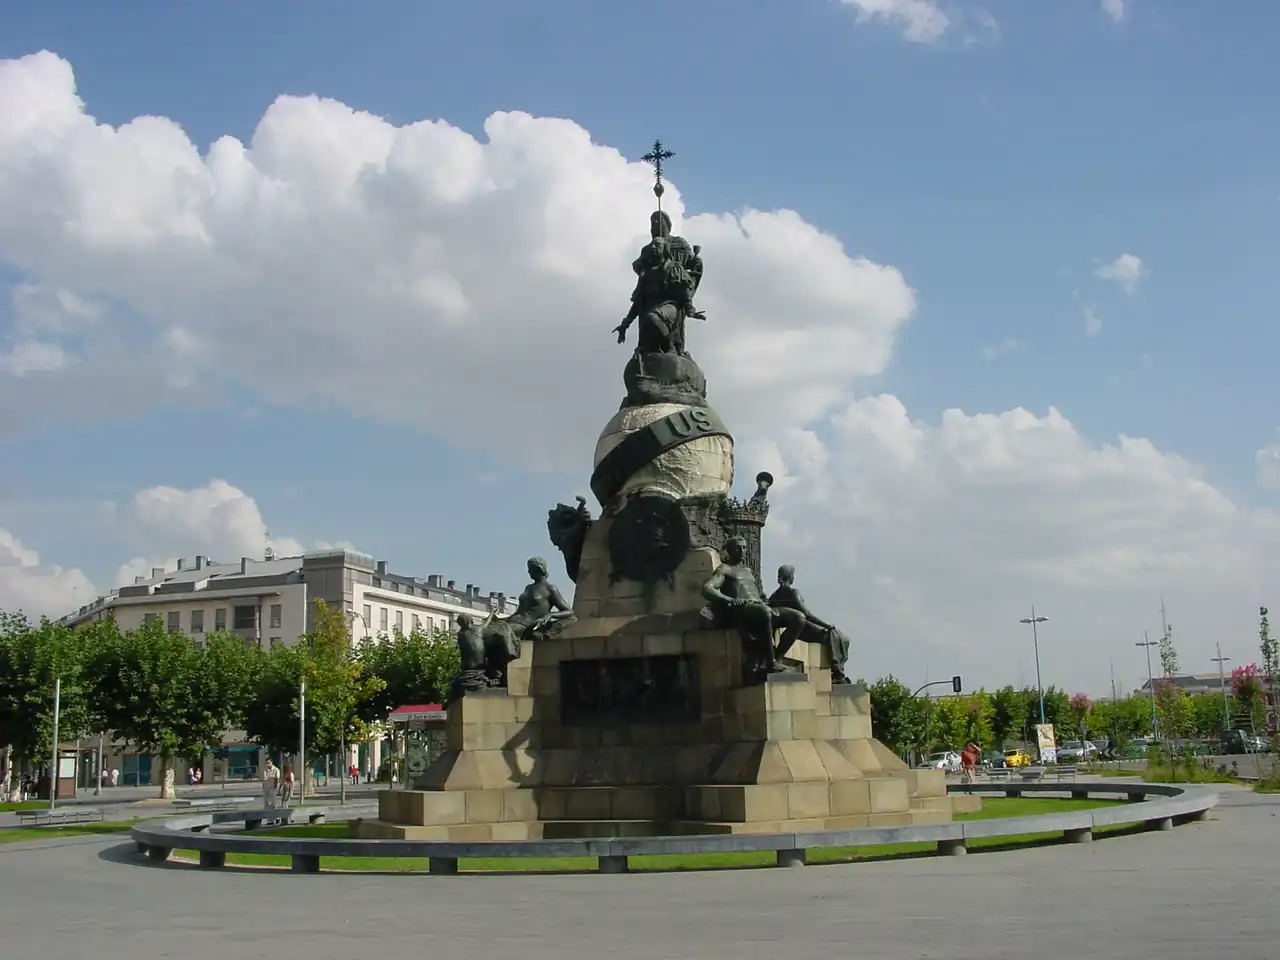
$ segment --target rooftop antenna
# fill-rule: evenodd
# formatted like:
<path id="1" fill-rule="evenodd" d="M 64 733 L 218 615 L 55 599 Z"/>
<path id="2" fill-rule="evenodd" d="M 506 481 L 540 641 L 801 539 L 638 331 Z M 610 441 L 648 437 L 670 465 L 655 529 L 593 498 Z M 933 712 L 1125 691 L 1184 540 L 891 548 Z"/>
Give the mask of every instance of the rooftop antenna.
<path id="1" fill-rule="evenodd" d="M 655 178 L 653 192 L 657 200 L 658 210 L 661 211 L 661 204 L 665 189 L 663 182 L 663 165 L 665 161 L 672 159 L 675 155 L 672 151 L 665 149 L 661 141 L 655 139 L 652 150 L 641 157 L 642 161 L 652 164 L 654 168 Z"/>
<path id="2" fill-rule="evenodd" d="M 265 531 L 266 546 L 264 553 L 264 558 L 267 562 L 275 559 L 275 552 L 273 547 L 271 544 L 271 539 L 269 531 Z"/>

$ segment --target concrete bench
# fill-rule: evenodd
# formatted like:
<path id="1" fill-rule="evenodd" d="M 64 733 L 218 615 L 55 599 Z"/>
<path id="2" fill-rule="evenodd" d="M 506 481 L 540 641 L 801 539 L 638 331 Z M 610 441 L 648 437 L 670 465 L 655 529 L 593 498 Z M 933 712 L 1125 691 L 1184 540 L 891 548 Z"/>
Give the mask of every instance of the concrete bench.
<path id="1" fill-rule="evenodd" d="M 1218 799 L 1215 791 L 1199 788 L 1149 784 L 1075 782 L 1069 789 L 1071 794 L 1109 796 L 1153 795 L 1159 799 L 1098 809 L 997 819 L 895 827 L 877 827 L 807 833 L 718 835 L 513 841 L 420 841 L 272 836 L 208 832 L 214 817 L 249 820 L 248 815 L 316 821 L 326 812 L 319 809 L 244 811 L 137 824 L 131 831 L 139 850 L 158 862 L 167 859 L 173 849 L 195 849 L 203 868 L 225 867 L 227 852 L 288 856 L 294 872 L 315 873 L 324 857 L 427 858 L 431 874 L 457 874 L 461 858 L 596 858 L 601 873 L 627 872 L 629 857 L 656 854 L 773 853 L 779 866 L 804 866 L 810 849 L 932 842 L 940 854 L 964 854 L 969 839 L 1057 832 L 1070 842 L 1090 842 L 1095 827 L 1142 823 L 1150 829 L 1169 829 L 1175 823 L 1205 818 Z M 1067 792 L 1055 783 L 1023 783 L 1000 787 L 978 784 L 949 787 L 953 793 L 1011 792 L 1048 795 Z M 327 811 L 344 819 L 366 814 L 361 808 L 343 807 Z"/>
<path id="2" fill-rule="evenodd" d="M 17 816 L 21 825 L 34 826 L 45 826 L 94 822 L 101 822 L 104 818 L 101 809 L 82 808 L 68 808 L 49 810 L 26 810 L 17 812 Z"/>
<path id="3" fill-rule="evenodd" d="M 993 782 L 1005 782 L 1010 780 L 1013 774 L 1013 769 L 1007 768 L 992 768 L 987 773 L 988 779 Z"/>
<path id="4" fill-rule="evenodd" d="M 1052 772 L 1055 779 L 1059 781 L 1066 779 L 1076 779 L 1078 772 L 1078 767 L 1075 765 L 1058 765 L 1053 768 Z"/>

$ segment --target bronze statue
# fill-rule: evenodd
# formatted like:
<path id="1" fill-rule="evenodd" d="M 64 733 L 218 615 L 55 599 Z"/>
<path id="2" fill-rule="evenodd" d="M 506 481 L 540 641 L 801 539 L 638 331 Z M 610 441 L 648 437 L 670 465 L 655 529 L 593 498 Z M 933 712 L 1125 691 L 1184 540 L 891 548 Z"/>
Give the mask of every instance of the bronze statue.
<path id="1" fill-rule="evenodd" d="M 576 618 L 556 586 L 549 581 L 547 561 L 535 556 L 529 559 L 527 567 L 531 581 L 520 595 L 515 613 L 504 619 L 492 614 L 481 628 L 488 667 L 486 671 L 491 686 L 506 686 L 507 664 L 520 656 L 522 643 L 526 641 L 543 640 L 555 635 Z"/>
<path id="2" fill-rule="evenodd" d="M 801 595 L 794 585 L 794 566 L 784 565 L 778 569 L 778 587 L 768 599 L 769 606 L 776 611 L 784 609 L 798 612 L 805 618 L 798 631 L 785 630 L 775 650 L 775 657 L 780 661 L 796 640 L 819 644 L 825 647 L 830 655 L 833 684 L 847 684 L 851 682 L 845 672 L 850 646 L 847 636 L 831 624 L 818 617 L 809 610 Z"/>
<path id="3" fill-rule="evenodd" d="M 659 209 L 651 215 L 651 240 L 632 264 L 637 279 L 630 310 L 615 331 L 619 343 L 623 343 L 631 323 L 640 322 L 636 351 L 640 353 L 667 353 L 685 356 L 685 318 L 705 319 L 705 314 L 694 306 L 693 299 L 701 280 L 703 267 L 699 248 L 691 246 L 684 238 L 672 234 L 671 218 Z"/>
<path id="4" fill-rule="evenodd" d="M 790 608 L 773 608 L 764 599 L 758 578 L 747 561 L 747 544 L 743 538 L 735 536 L 726 541 L 723 551 L 724 560 L 703 587 L 703 595 L 709 601 L 713 622 L 735 628 L 743 641 L 743 683 L 762 682 L 767 674 L 782 672 L 785 668 L 779 663 L 774 644 L 774 631 L 781 627 L 784 631 L 784 646 L 790 647 L 806 622 L 802 613 Z"/>
<path id="5" fill-rule="evenodd" d="M 547 527 L 550 539 L 563 556 L 568 576 L 572 582 L 577 583 L 583 546 L 587 534 L 593 522 L 584 497 L 576 496 L 576 507 L 560 503 L 548 513 Z"/>
<path id="6" fill-rule="evenodd" d="M 450 700 L 463 696 L 470 691 L 478 690 L 490 685 L 488 673 L 489 659 L 481 632 L 475 625 L 474 618 L 466 614 L 461 614 L 455 619 L 458 627 L 457 639 L 460 655 L 460 669 L 452 680 Z"/>

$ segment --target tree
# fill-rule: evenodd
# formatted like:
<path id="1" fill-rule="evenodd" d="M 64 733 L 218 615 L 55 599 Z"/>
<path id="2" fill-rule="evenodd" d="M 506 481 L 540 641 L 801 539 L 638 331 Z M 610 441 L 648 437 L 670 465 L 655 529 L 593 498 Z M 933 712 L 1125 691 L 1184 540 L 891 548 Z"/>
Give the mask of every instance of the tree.
<path id="1" fill-rule="evenodd" d="M 1231 684 L 1238 710 L 1252 730 L 1265 722 L 1266 707 L 1265 702 L 1265 691 L 1262 675 L 1255 663 L 1235 668 L 1232 672 Z"/>
<path id="2" fill-rule="evenodd" d="M 1277 697 L 1277 684 L 1280 680 L 1280 641 L 1270 635 L 1268 607 L 1260 607 L 1260 646 L 1262 661 L 1261 668 L 1266 690 L 1273 706 L 1280 706 L 1280 701 Z"/>
<path id="3" fill-rule="evenodd" d="M 1027 699 L 1010 685 L 995 692 L 991 697 L 991 714 L 990 725 L 995 747 L 1002 748 L 1006 742 L 1015 736 L 1022 737 L 1027 718 Z"/>
<path id="4" fill-rule="evenodd" d="M 1162 674 L 1165 678 L 1171 678 L 1179 675 L 1179 657 L 1172 638 L 1173 632 L 1171 625 L 1166 624 L 1164 633 L 1159 642 L 1159 652 Z"/>
<path id="5" fill-rule="evenodd" d="M 299 713 L 300 684 L 305 674 L 306 649 L 298 646 L 277 646 L 266 654 L 247 705 L 244 722 L 247 737 L 272 751 L 295 752 L 299 749 Z M 306 723 L 307 741 L 304 746 L 308 753 L 316 752 L 316 734 L 318 727 L 314 702 L 308 697 Z"/>
<path id="6" fill-rule="evenodd" d="M 923 750 L 924 710 L 920 700 L 912 695 L 912 690 L 890 675 L 878 680 L 869 687 L 871 706 L 873 735 L 880 741 L 898 752 L 913 750 L 919 752 Z"/>
<path id="7" fill-rule="evenodd" d="M 1069 711 L 1075 722 L 1075 728 L 1081 739 L 1087 738 L 1088 730 L 1087 722 L 1093 705 L 1088 695 L 1082 692 L 1078 692 L 1070 697 L 1068 703 Z"/>
<path id="8" fill-rule="evenodd" d="M 114 735 L 160 757 L 162 773 L 161 796 L 170 799 L 174 794 L 172 760 L 179 756 L 197 758 L 220 742 L 224 730 L 240 722 L 258 665 L 258 654 L 233 637 L 211 636 L 202 651 L 183 633 L 167 631 L 157 620 L 126 632 L 104 633 L 90 653 L 88 664 L 95 713 Z"/>
<path id="9" fill-rule="evenodd" d="M 382 633 L 375 639 L 367 639 L 356 646 L 355 657 L 367 676 L 379 678 L 384 686 L 362 705 L 362 717 L 368 722 L 385 722 L 392 709 L 409 704 L 443 703 L 447 699 L 450 682 L 459 669 L 460 658 L 457 643 L 450 633 L 442 630 L 427 632 L 415 630 L 408 635 L 397 633 L 391 636 Z"/>
<path id="10" fill-rule="evenodd" d="M 0 613 L 0 745 L 9 745 L 11 749 L 10 775 L 16 774 L 15 760 L 41 764 L 50 758 L 56 680 L 61 679 L 59 710 L 59 740 L 75 740 L 88 732 L 89 720 L 84 680 L 83 640 L 65 626 L 43 619 L 33 626 L 22 613 Z"/>

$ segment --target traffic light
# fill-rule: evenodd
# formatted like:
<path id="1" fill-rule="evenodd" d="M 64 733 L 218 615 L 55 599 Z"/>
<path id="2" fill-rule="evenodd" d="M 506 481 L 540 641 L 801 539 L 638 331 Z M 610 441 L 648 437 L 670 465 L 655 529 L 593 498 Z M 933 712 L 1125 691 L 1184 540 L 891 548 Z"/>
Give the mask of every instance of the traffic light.
<path id="1" fill-rule="evenodd" d="M 962 678 L 958 675 L 952 676 L 952 687 L 955 694 L 961 693 L 962 687 Z"/>

